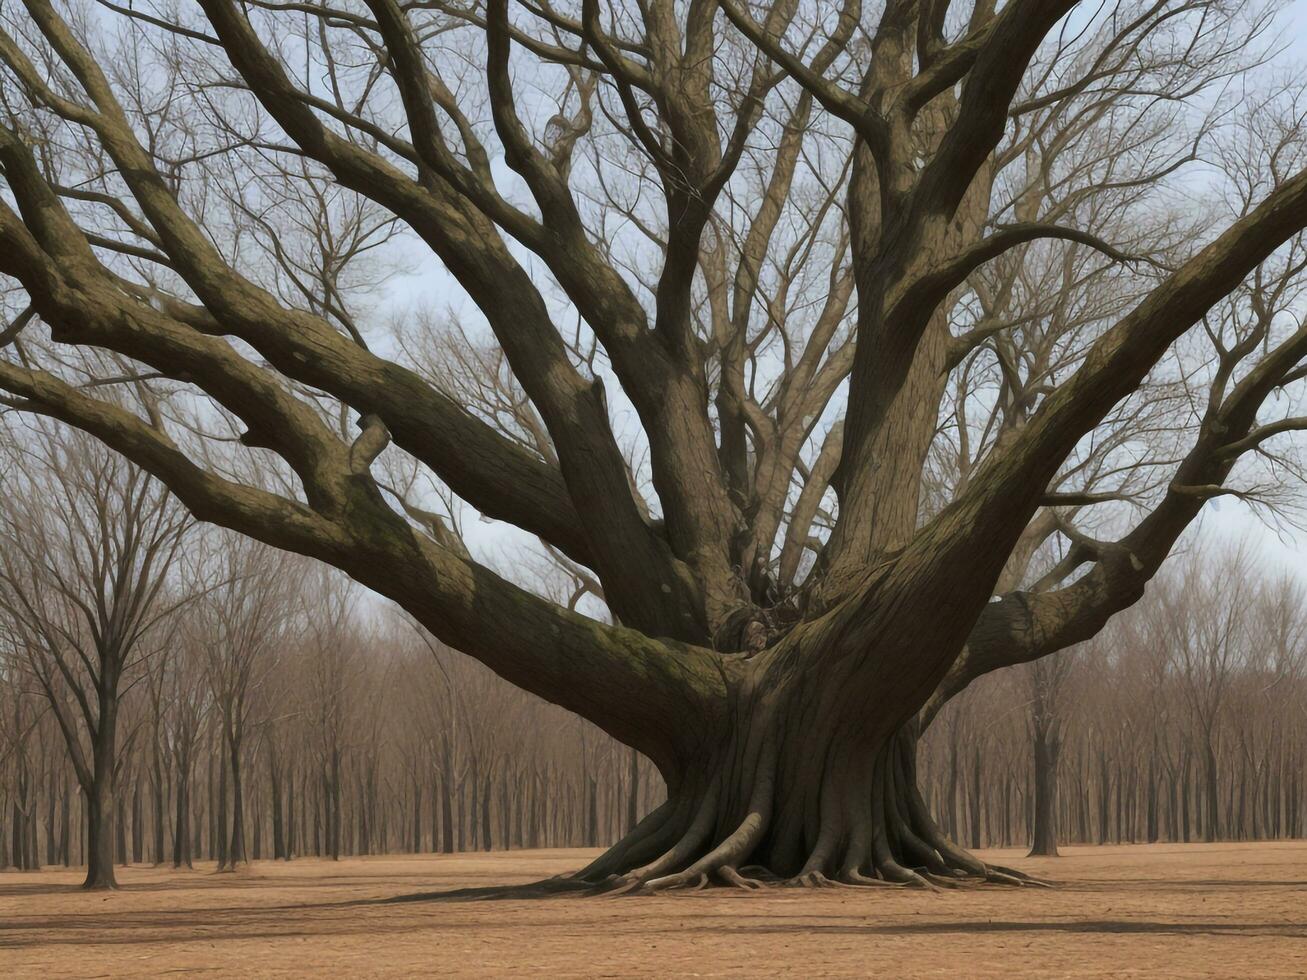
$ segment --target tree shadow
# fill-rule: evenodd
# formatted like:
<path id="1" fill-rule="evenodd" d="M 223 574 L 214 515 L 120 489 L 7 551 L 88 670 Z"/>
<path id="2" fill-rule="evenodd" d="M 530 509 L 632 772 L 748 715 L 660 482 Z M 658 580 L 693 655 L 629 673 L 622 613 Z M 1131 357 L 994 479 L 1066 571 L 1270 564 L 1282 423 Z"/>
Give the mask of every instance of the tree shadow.
<path id="1" fill-rule="evenodd" d="M 924 935 L 1047 932 L 1077 934 L 1135 934 L 1193 936 L 1197 935 L 1265 937 L 1307 939 L 1307 923 L 1266 924 L 1215 922 L 1188 922 L 1184 923 L 1119 919 L 1115 920 L 1080 920 L 1060 922 L 991 920 L 970 922 L 961 921 L 874 925 L 868 924 L 830 924 L 798 923 L 719 925 L 701 928 L 715 931 L 760 934 L 796 932 L 853 935 Z"/>
<path id="2" fill-rule="evenodd" d="M 400 895 L 382 899 L 365 900 L 349 904 L 372 905 L 388 905 L 433 902 L 491 901 L 495 900 L 536 899 L 601 893 L 604 886 L 567 877 L 554 877 L 524 884 L 510 885 L 475 886 L 442 891 L 423 892 Z"/>

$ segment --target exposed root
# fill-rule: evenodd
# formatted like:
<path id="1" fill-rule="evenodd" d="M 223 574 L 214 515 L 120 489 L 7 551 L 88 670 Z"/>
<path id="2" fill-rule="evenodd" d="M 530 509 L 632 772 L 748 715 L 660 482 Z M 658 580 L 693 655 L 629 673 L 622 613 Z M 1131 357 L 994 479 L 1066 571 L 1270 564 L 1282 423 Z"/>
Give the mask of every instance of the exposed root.
<path id="1" fill-rule="evenodd" d="M 696 888 L 703 886 L 697 883 L 701 878 L 705 884 L 710 873 L 720 874 L 725 868 L 733 868 L 752 851 L 765 828 L 765 819 L 756 811 L 750 813 L 734 832 L 709 853 L 695 862 L 688 868 L 678 873 L 645 881 L 645 887 L 651 891 L 684 887 L 694 882 Z"/>
<path id="2" fill-rule="evenodd" d="M 1037 878 L 1015 869 L 987 864 L 987 874 L 990 880 L 1002 880 L 1002 883 L 1051 889 L 1055 887 L 1053 882 Z"/>
<path id="3" fill-rule="evenodd" d="M 674 797 L 643 820 L 629 835 L 575 877 L 592 893 L 606 896 L 699 890 L 715 884 L 755 892 L 774 886 L 810 888 L 916 888 L 929 891 L 960 890 L 990 885 L 1052 887 L 1049 883 L 1006 867 L 990 866 L 954 843 L 936 824 L 916 787 L 915 736 L 905 730 L 874 753 L 843 747 L 797 761 L 779 759 L 773 734 L 734 747 L 716 777 Z M 780 798 L 775 787 L 784 778 L 788 796 Z"/>
<path id="4" fill-rule="evenodd" d="M 919 873 L 923 879 L 932 885 L 937 889 L 960 889 L 966 887 L 963 883 L 952 876 L 933 873 L 928 871 L 921 871 Z"/>
<path id="5" fill-rule="evenodd" d="M 669 799 L 652 811 L 636 824 L 632 831 L 588 866 L 575 873 L 573 877 L 586 881 L 607 883 L 620 876 L 623 869 L 652 860 L 671 846 L 680 834 L 678 817 L 683 816 L 684 807 Z"/>
<path id="6" fill-rule="evenodd" d="M 619 876 L 615 875 L 595 886 L 592 893 L 604 897 L 617 897 L 640 889 L 643 885 L 643 881 L 634 875 Z"/>
<path id="7" fill-rule="evenodd" d="M 718 869 L 717 875 L 725 884 L 746 890 L 762 890 L 768 888 L 768 883 L 758 878 L 748 877 L 731 867 L 727 866 Z"/>
<path id="8" fill-rule="evenodd" d="M 690 874 L 688 871 L 655 879 L 645 882 L 643 887 L 645 891 L 653 892 L 682 889 L 689 891 L 696 891 L 701 890 L 709 885 L 709 877 L 707 873 Z"/>
<path id="9" fill-rule="evenodd" d="M 783 880 L 769 869 L 761 865 L 750 865 L 739 869 L 739 873 L 752 878 L 766 884 L 778 884 Z"/>
<path id="10" fill-rule="evenodd" d="M 840 882 L 855 887 L 902 888 L 907 883 L 901 882 L 893 882 L 865 875 L 855 869 L 844 871 L 839 877 Z"/>
<path id="11" fill-rule="evenodd" d="M 791 887 L 820 888 L 833 888 L 856 887 L 840 881 L 831 879 L 820 871 L 810 870 L 786 880 L 781 884 Z"/>

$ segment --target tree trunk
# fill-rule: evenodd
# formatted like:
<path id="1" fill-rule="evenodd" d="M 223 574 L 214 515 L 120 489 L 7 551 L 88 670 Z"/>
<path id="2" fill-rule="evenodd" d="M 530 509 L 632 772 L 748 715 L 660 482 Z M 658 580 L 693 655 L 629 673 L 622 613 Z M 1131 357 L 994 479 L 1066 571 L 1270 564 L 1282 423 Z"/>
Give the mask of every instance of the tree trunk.
<path id="1" fill-rule="evenodd" d="M 228 865 L 227 793 L 228 765 L 221 734 L 217 747 L 217 753 L 220 757 L 218 768 L 219 776 L 218 791 L 212 824 L 214 837 L 211 847 L 216 847 L 216 857 L 219 870 L 225 870 Z"/>
<path id="2" fill-rule="evenodd" d="M 274 859 L 285 859 L 287 855 L 282 800 L 282 777 L 275 750 L 271 745 L 268 751 L 270 775 L 271 809 L 272 817 L 273 853 Z"/>
<path id="3" fill-rule="evenodd" d="M 183 867 L 192 868 L 191 810 L 190 789 L 190 778 L 187 765 L 183 764 L 178 767 L 176 790 L 176 810 L 173 847 L 173 867 L 178 869 Z"/>
<path id="4" fill-rule="evenodd" d="M 581 880 L 617 887 L 657 889 L 720 882 L 750 886 L 780 879 L 806 884 L 911 884 L 929 887 L 954 885 L 962 875 L 1018 884 L 1025 876 L 988 866 L 950 841 L 927 811 L 916 782 L 916 721 L 910 721 L 905 729 L 873 741 L 853 740 L 811 703 L 798 710 L 807 724 L 781 726 L 793 735 L 784 742 L 774 737 L 773 724 L 785 717 L 767 695 L 750 711 L 743 711 L 739 741 L 730 741 L 713 766 L 699 766 L 668 779 L 668 800 L 638 823 L 635 829 L 579 874 Z"/>
<path id="5" fill-rule="evenodd" d="M 411 853 L 416 854 L 422 853 L 422 813 L 421 809 L 422 791 L 417 772 L 415 769 L 411 775 L 413 798 L 411 845 Z"/>
<path id="6" fill-rule="evenodd" d="M 1218 840 L 1221 835 L 1219 796 L 1218 763 L 1214 746 L 1210 736 L 1203 743 L 1206 787 L 1205 804 L 1204 839 L 1209 842 Z"/>
<path id="7" fill-rule="evenodd" d="M 626 823 L 625 832 L 630 833 L 637 824 L 639 816 L 639 800 L 640 784 L 639 753 L 633 748 L 629 750 Z"/>
<path id="8" fill-rule="evenodd" d="M 28 870 L 26 855 L 26 838 L 24 814 L 17 799 L 11 805 L 11 845 L 12 863 L 18 871 Z"/>
<path id="9" fill-rule="evenodd" d="M 62 782 L 61 824 L 60 833 L 60 863 L 67 869 L 71 864 L 71 794 L 67 779 L 63 777 Z"/>
<path id="10" fill-rule="evenodd" d="M 127 840 L 126 832 L 127 824 L 126 813 L 121 799 L 117 799 L 116 803 L 115 830 L 117 859 L 119 864 L 125 867 L 128 863 Z"/>
<path id="11" fill-rule="evenodd" d="M 144 811 L 141 794 L 141 780 L 139 772 L 133 783 L 132 808 L 132 864 L 140 864 L 144 862 L 144 822 L 143 815 Z"/>
<path id="12" fill-rule="evenodd" d="M 1034 767 L 1034 809 L 1030 856 L 1058 856 L 1057 839 L 1057 778 L 1060 750 L 1060 740 L 1057 734 L 1050 731 L 1046 719 L 1040 719 L 1036 725 L 1032 744 Z"/>
<path id="13" fill-rule="evenodd" d="M 237 731 L 228 738 L 232 793 L 232 819 L 230 845 L 227 851 L 227 869 L 232 870 L 239 864 L 244 864 L 248 862 L 245 840 L 242 759 L 242 739 Z"/>
<path id="14" fill-rule="evenodd" d="M 329 785 L 330 816 L 328 826 L 330 855 L 333 861 L 339 860 L 341 852 L 342 819 L 341 768 L 340 750 L 333 747 L 331 762 L 331 777 Z"/>
<path id="15" fill-rule="evenodd" d="M 166 795 L 164 783 L 164 767 L 156 744 L 153 762 L 153 863 L 158 866 L 166 860 L 165 843 L 165 829 Z"/>
<path id="16" fill-rule="evenodd" d="M 597 797 L 598 791 L 596 779 L 592 776 L 586 775 L 586 803 L 585 846 L 594 847 L 598 845 L 598 824 Z"/>
<path id="17" fill-rule="evenodd" d="M 105 766 L 109 771 L 101 775 L 98 759 L 96 777 L 92 786 L 85 795 L 87 840 L 87 874 L 83 887 L 87 889 L 99 890 L 117 888 L 113 861 L 115 804 L 111 766 Z"/>
<path id="18" fill-rule="evenodd" d="M 56 780 L 56 771 L 53 766 L 48 772 L 46 785 L 45 860 L 46 865 L 54 865 L 57 861 L 56 818 L 57 807 Z"/>
<path id="19" fill-rule="evenodd" d="M 454 853 L 454 831 L 453 796 L 448 775 L 441 775 L 440 785 L 441 853 L 450 854 Z"/>
<path id="20" fill-rule="evenodd" d="M 481 848 L 485 851 L 489 851 L 493 848 L 492 837 L 491 810 L 492 776 L 488 771 L 483 780 L 481 799 Z"/>
<path id="21" fill-rule="evenodd" d="M 296 828 L 301 826 L 297 821 L 297 801 L 295 771 L 292 764 L 287 781 L 287 820 L 285 848 L 283 857 L 288 862 L 302 846 L 302 839 Z M 299 808 L 302 812 L 302 800 Z"/>

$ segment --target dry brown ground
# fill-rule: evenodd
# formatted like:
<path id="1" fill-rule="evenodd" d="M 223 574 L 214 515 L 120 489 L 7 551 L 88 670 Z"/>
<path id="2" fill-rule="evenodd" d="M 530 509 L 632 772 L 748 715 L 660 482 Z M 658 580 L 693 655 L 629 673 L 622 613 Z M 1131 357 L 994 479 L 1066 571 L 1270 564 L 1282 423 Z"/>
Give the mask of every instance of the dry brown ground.
<path id="1" fill-rule="evenodd" d="M 1018 852 L 987 852 L 991 859 L 1063 882 L 1054 891 L 994 887 L 938 894 L 872 890 L 769 890 L 759 894 L 724 890 L 643 897 L 421 902 L 385 905 L 374 900 L 433 890 L 534 880 L 580 866 L 588 851 L 541 851 L 473 856 L 262 862 L 237 875 L 133 868 L 121 872 L 122 892 L 82 894 L 76 872 L 0 873 L 0 977 L 130 977 L 183 973 L 253 976 L 543 975 L 548 976 L 712 976 L 719 975 L 1016 977 L 1083 976 L 1234 977 L 1307 976 L 1307 843 L 1289 843 L 1068 848 L 1061 860 L 1023 859 Z"/>

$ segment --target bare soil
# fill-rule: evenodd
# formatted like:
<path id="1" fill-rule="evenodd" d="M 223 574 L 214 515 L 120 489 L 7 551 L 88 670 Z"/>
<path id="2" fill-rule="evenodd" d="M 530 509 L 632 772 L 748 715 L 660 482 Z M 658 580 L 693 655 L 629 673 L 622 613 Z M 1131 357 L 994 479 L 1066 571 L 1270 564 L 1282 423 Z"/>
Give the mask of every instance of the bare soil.
<path id="1" fill-rule="evenodd" d="M 1066 848 L 1060 859 L 1026 859 L 1017 851 L 981 851 L 987 859 L 1061 882 L 1055 890 L 993 886 L 940 893 L 874 889 L 772 889 L 760 893 L 726 890 L 648 896 L 419 901 L 382 905 L 381 900 L 431 891 L 532 881 L 580 867 L 593 852 L 560 850 L 467 855 L 261 862 L 237 874 L 217 874 L 210 865 L 189 873 L 147 868 L 122 868 L 118 893 L 82 893 L 77 871 L 0 872 L 0 977 L 133 977 L 188 973 L 249 976 L 640 976 L 1137 977 L 1307 977 L 1307 842 Z"/>

